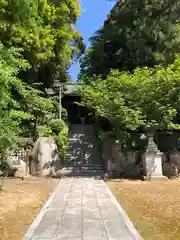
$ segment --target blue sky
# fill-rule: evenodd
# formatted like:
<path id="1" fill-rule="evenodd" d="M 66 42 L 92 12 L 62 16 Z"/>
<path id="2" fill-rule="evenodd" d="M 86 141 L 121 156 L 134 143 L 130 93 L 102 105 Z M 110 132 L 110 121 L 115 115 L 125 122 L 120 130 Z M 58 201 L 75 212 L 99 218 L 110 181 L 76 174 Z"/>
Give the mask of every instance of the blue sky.
<path id="1" fill-rule="evenodd" d="M 105 18 L 106 20 L 107 15 L 110 11 L 115 2 L 114 1 L 102 0 L 80 0 L 81 7 L 82 11 L 77 24 L 76 29 L 81 32 L 81 33 L 86 44 L 87 47 L 89 44 L 88 40 L 99 27 L 103 25 Z M 77 80 L 77 76 L 79 72 L 79 63 L 75 63 L 77 64 L 73 64 L 73 65 L 69 71 L 74 82 Z"/>

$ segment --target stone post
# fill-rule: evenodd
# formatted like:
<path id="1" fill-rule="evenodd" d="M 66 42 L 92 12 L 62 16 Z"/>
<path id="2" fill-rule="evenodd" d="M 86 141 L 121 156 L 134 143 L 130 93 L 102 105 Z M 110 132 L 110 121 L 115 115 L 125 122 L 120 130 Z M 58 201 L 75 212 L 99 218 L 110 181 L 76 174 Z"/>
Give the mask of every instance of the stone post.
<path id="1" fill-rule="evenodd" d="M 154 141 L 152 135 L 149 135 L 148 138 L 148 147 L 143 160 L 143 165 L 145 176 L 144 178 L 147 180 L 155 180 L 168 179 L 163 175 L 162 170 L 162 161 L 161 157 L 163 153 L 162 153 L 158 150 L 157 146 Z"/>

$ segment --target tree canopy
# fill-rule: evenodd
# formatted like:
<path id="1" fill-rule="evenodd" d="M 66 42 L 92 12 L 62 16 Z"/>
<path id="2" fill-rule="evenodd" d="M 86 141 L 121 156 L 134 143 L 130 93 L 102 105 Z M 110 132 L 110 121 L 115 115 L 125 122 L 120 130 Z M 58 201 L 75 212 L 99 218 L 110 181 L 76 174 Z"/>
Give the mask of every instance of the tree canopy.
<path id="1" fill-rule="evenodd" d="M 74 26 L 80 13 L 79 0 L 60 0 L 56 1 L 52 0 L 0 0 L 0 19 L 1 23 L 0 28 L 0 85 L 1 83 L 0 93 L 0 166 L 7 150 L 11 149 L 17 141 L 17 137 L 29 137 L 35 140 L 38 125 L 46 124 L 47 121 L 58 117 L 57 105 L 56 101 L 48 97 L 45 90 L 54 86 L 54 83 L 64 82 L 68 80 L 68 69 L 74 60 L 79 57 L 84 50 L 84 44 L 80 33 L 75 30 Z"/>
<path id="2" fill-rule="evenodd" d="M 28 69 L 30 66 L 28 62 L 22 58 L 19 50 L 13 47 L 8 49 L 1 44 L 0 47 L 0 82 L 1 86 L 0 91 L 0 152 L 3 153 L 15 143 L 15 139 L 21 134 L 23 133 L 23 129 L 21 128 L 21 124 L 23 120 L 29 120 L 33 121 L 36 116 L 35 111 L 39 110 L 41 115 L 46 112 L 51 110 L 53 107 L 53 101 L 40 97 L 39 93 L 35 89 L 31 88 L 25 83 L 22 82 L 17 76 L 20 71 Z M 14 95 L 11 93 L 16 90 L 21 98 L 21 102 L 14 98 Z"/>
<path id="3" fill-rule="evenodd" d="M 133 73 L 115 70 L 110 73 L 105 80 L 101 81 L 103 77 L 99 76 L 91 80 L 89 84 L 85 86 L 84 90 L 82 93 L 82 104 L 93 110 L 95 114 L 109 120 L 113 126 L 114 132 L 122 137 L 128 132 L 137 130 L 142 127 L 157 129 L 179 129 L 179 125 L 177 121 L 177 115 L 180 111 L 179 93 L 180 91 L 180 57 L 177 57 L 174 63 L 170 65 L 166 68 L 160 65 L 153 68 L 144 67 L 142 68 L 136 68 Z"/>
<path id="4" fill-rule="evenodd" d="M 80 33 L 75 30 L 74 26 L 80 13 L 80 8 L 78 0 L 49 1 L 43 0 L 4 0 L 0 2 L 0 18 L 1 22 L 0 31 L 0 39 L 4 46 L 22 48 L 24 56 L 32 66 L 28 74 L 22 75 L 24 80 L 29 83 L 40 83 L 45 87 L 51 87 L 56 76 L 61 81 L 68 81 L 67 69 L 71 66 L 72 62 L 84 49 L 84 45 Z"/>
<path id="5" fill-rule="evenodd" d="M 180 5 L 178 0 L 170 1 L 172 0 L 154 0 L 156 1 L 148 0 L 125 0 L 123 1 L 118 1 L 112 9 L 102 27 L 90 38 L 91 44 L 81 62 L 81 70 L 79 78 L 87 77 L 91 76 L 101 74 L 105 77 L 108 75 L 111 69 L 128 70 L 132 71 L 137 67 L 149 66 L 152 67 L 158 64 L 166 65 L 173 62 L 175 54 L 179 52 L 180 41 L 179 36 L 180 25 L 179 22 L 179 17 Z"/>

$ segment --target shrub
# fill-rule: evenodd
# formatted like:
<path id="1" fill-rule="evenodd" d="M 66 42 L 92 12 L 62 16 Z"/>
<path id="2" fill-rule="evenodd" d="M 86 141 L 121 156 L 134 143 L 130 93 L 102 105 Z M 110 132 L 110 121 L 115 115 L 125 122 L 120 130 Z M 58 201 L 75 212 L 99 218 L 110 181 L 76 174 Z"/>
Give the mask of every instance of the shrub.
<path id="1" fill-rule="evenodd" d="M 68 142 L 68 127 L 64 121 L 60 119 L 52 119 L 48 125 L 51 130 L 53 136 L 56 142 L 58 149 L 59 153 L 61 156 L 65 154 L 67 150 Z"/>
<path id="2" fill-rule="evenodd" d="M 66 125 L 64 121 L 60 119 L 54 119 L 52 120 L 51 120 L 49 124 L 48 124 L 51 129 L 53 134 L 56 135 L 60 134 L 61 131 L 66 128 Z"/>
<path id="3" fill-rule="evenodd" d="M 50 127 L 46 126 L 38 126 L 37 128 L 38 136 L 41 137 L 48 137 L 52 136 L 52 131 Z"/>
<path id="4" fill-rule="evenodd" d="M 61 156 L 65 154 L 67 149 L 68 143 L 68 127 L 64 121 L 60 119 L 53 119 L 47 124 L 48 125 L 38 126 L 37 130 L 39 138 L 40 137 L 53 137 L 56 142 L 58 149 L 59 153 Z"/>

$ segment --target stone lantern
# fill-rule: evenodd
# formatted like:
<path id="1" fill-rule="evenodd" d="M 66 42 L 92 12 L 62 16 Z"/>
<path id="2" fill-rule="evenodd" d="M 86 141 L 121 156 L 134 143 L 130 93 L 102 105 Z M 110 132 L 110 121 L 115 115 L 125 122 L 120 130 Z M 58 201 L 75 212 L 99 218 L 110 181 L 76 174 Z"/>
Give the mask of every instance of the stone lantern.
<path id="1" fill-rule="evenodd" d="M 144 178 L 146 180 L 157 180 L 166 179 L 168 178 L 164 176 L 162 172 L 162 153 L 158 149 L 156 143 L 154 142 L 153 135 L 154 134 L 147 134 L 148 140 L 148 144 L 147 149 L 144 156 L 143 163 L 143 167 L 145 175 Z"/>

